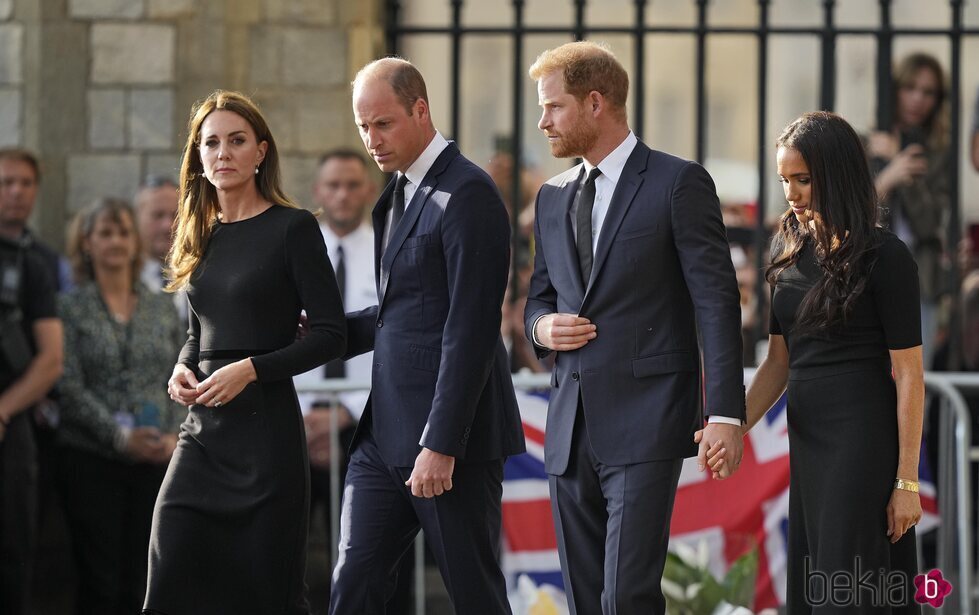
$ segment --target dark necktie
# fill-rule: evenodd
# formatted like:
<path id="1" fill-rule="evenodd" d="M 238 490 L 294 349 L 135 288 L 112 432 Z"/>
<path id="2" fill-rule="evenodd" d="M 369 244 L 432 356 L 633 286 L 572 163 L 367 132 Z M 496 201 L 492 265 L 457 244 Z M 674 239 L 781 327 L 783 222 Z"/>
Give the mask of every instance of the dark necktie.
<path id="1" fill-rule="evenodd" d="M 345 262 L 344 251 L 342 245 L 339 245 L 336 250 L 337 258 L 335 266 L 335 275 L 342 302 L 345 297 Z"/>
<path id="2" fill-rule="evenodd" d="M 596 193 L 595 180 L 602 173 L 596 166 L 586 175 L 579 193 L 576 214 L 576 244 L 580 269 L 583 285 L 587 288 L 591 273 L 593 264 L 592 240 L 593 234 L 592 215 Z"/>
<path id="3" fill-rule="evenodd" d="M 335 268 L 336 281 L 340 294 L 341 301 L 343 301 L 345 294 L 345 260 L 342 245 L 337 247 L 337 258 Z M 325 366 L 325 376 L 328 378 L 345 378 L 345 362 L 340 359 L 335 359 L 328 362 Z"/>
<path id="4" fill-rule="evenodd" d="M 393 196 L 392 209 L 392 215 L 391 230 L 388 237 L 395 231 L 406 209 L 405 194 L 405 186 L 408 180 L 405 174 L 399 173 Z"/>

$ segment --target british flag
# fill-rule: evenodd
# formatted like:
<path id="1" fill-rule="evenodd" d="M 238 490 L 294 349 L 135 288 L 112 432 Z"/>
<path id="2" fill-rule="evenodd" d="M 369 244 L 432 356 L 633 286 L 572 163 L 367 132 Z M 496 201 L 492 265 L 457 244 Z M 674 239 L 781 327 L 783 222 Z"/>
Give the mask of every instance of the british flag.
<path id="1" fill-rule="evenodd" d="M 694 547 L 706 544 L 710 553 L 709 568 L 720 579 L 730 564 L 748 550 L 758 547 L 759 563 L 754 606 L 757 610 L 785 603 L 785 586 L 789 473 L 788 440 L 784 397 L 749 434 L 738 474 L 725 481 L 715 481 L 697 470 L 695 458 L 686 460 L 682 469 L 671 526 L 671 543 L 682 542 Z M 526 575 L 537 584 L 563 588 L 543 458 L 547 397 L 517 392 L 527 443 L 527 453 L 508 460 L 505 467 L 503 501 L 504 547 L 503 568 L 509 579 L 514 580 L 520 575 Z M 921 500 L 925 515 L 918 527 L 920 533 L 937 526 L 938 517 L 934 486 L 926 469 L 922 467 Z"/>

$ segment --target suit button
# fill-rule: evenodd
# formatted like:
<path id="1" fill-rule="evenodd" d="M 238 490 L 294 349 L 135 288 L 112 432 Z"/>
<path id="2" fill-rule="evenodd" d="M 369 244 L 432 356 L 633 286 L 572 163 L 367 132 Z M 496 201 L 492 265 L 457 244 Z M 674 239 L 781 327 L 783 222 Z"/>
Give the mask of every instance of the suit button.
<path id="1" fill-rule="evenodd" d="M 382 328 L 384 323 L 383 324 L 383 320 L 378 319 L 376 323 L 376 327 L 378 328 Z"/>
<path id="2" fill-rule="evenodd" d="M 578 381 L 580 378 L 579 373 L 575 371 L 576 372 L 572 372 L 572 378 L 574 381 Z"/>

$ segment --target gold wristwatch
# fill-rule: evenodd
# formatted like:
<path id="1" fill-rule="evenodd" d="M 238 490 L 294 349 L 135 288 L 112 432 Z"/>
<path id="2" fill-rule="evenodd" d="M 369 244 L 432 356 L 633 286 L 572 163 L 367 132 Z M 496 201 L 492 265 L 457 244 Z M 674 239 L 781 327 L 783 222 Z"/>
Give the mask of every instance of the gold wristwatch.
<path id="1" fill-rule="evenodd" d="M 896 478 L 894 484 L 894 489 L 903 490 L 915 493 L 919 493 L 919 482 L 915 481 L 905 480 L 900 478 Z"/>

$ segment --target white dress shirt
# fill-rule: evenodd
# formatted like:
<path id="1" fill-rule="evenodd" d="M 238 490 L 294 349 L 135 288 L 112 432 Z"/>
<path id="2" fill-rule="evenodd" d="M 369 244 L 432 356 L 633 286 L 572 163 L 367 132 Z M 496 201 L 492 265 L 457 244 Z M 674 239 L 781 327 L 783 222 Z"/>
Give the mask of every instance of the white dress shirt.
<path id="1" fill-rule="evenodd" d="M 592 253 L 596 254 L 599 237 L 608 211 L 610 201 L 628 159 L 638 142 L 637 138 L 631 130 L 623 141 L 597 165 L 601 173 L 595 180 L 595 197 L 592 215 Z M 588 175 L 595 166 L 584 160 L 584 176 Z M 571 215 L 574 236 L 577 236 L 577 228 L 576 217 Z M 574 206 L 576 211 L 577 201 Z"/>
<path id="2" fill-rule="evenodd" d="M 163 263 L 153 258 L 146 258 L 144 262 L 140 277 L 141 282 L 153 293 L 161 293 L 165 281 L 163 274 Z M 172 294 L 173 302 L 176 308 L 182 326 L 188 325 L 188 301 L 185 290 L 181 290 Z"/>
<path id="3" fill-rule="evenodd" d="M 416 191 L 438 157 L 448 145 L 448 141 L 437 131 L 435 135 L 420 155 L 410 166 L 404 174 L 407 179 L 404 187 L 405 199 L 405 212 L 407 212 Z M 393 207 L 388 209 L 385 221 L 385 232 L 383 246 L 386 248 L 394 229 L 392 227 Z M 395 175 L 400 176 L 400 171 Z"/>
<path id="4" fill-rule="evenodd" d="M 372 227 L 365 222 L 352 232 L 340 238 L 325 223 L 320 226 L 331 262 L 335 268 L 339 260 L 338 248 L 342 247 L 345 273 L 345 286 L 343 290 L 344 310 L 350 312 L 361 310 L 377 304 L 374 263 L 374 233 Z M 345 362 L 345 378 L 370 385 L 373 353 L 369 352 L 352 358 Z M 341 393 L 339 399 L 354 419 L 359 421 L 363 413 L 368 396 L 368 390 Z M 296 386 L 318 383 L 326 379 L 324 366 L 319 366 L 294 378 Z M 298 397 L 303 414 L 310 412 L 314 402 L 325 397 L 323 393 L 300 393 Z"/>

